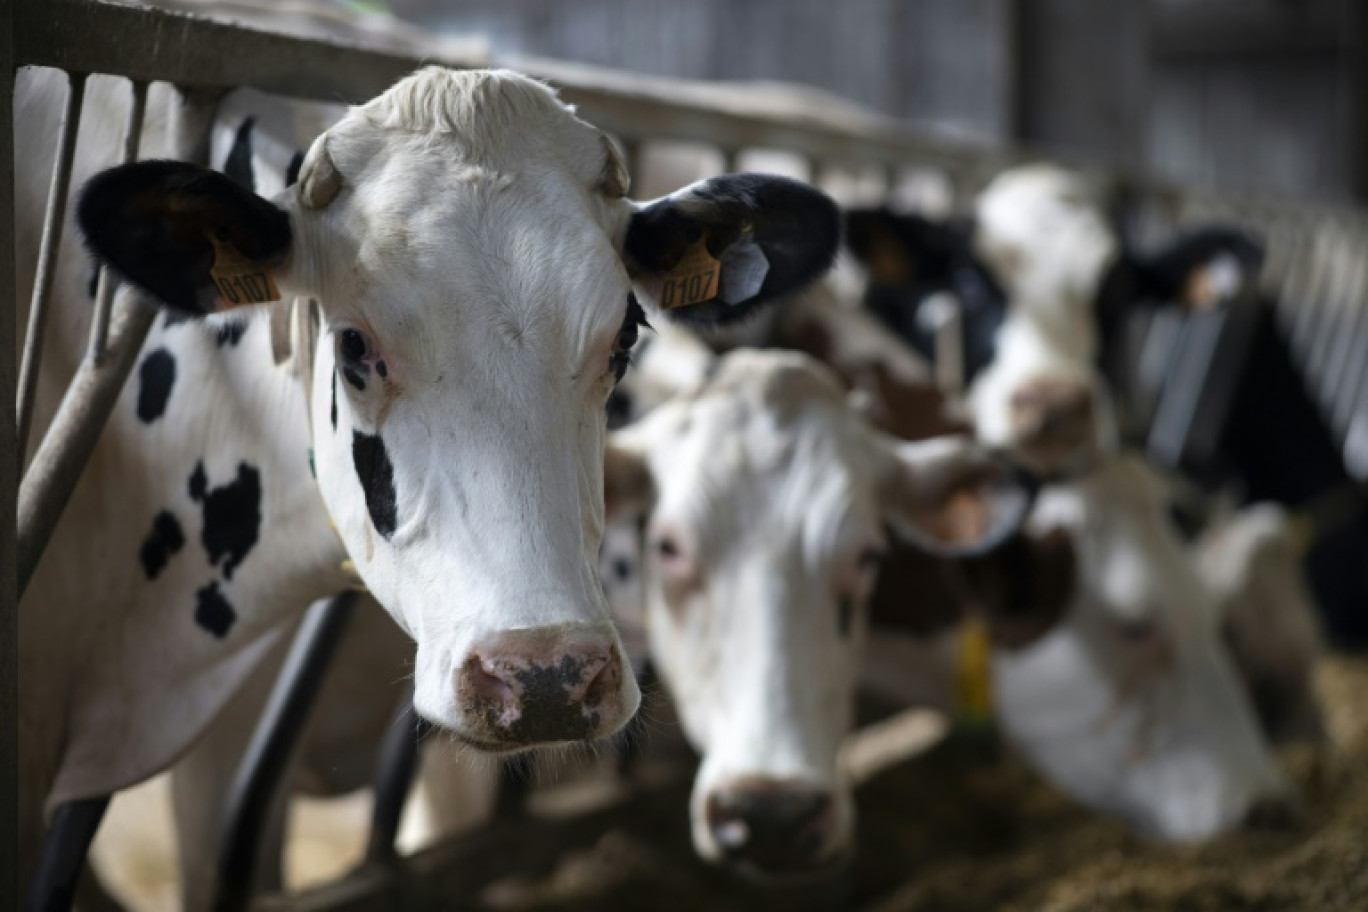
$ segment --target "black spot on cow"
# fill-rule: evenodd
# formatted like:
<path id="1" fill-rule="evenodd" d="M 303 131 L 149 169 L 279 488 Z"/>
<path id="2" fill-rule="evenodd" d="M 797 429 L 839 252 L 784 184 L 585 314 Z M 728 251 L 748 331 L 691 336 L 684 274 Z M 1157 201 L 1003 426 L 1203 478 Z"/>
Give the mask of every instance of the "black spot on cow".
<path id="1" fill-rule="evenodd" d="M 252 165 L 252 150 L 251 135 L 255 119 L 250 117 L 243 121 L 236 133 L 233 145 L 230 149 L 222 170 L 225 175 L 241 186 L 249 190 L 255 190 L 255 183 Z"/>
<path id="2" fill-rule="evenodd" d="M 306 154 L 301 150 L 296 150 L 290 161 L 286 171 L 285 180 L 286 186 L 291 186 L 297 183 L 300 171 Z"/>
<path id="3" fill-rule="evenodd" d="M 231 579 L 234 571 L 245 559 L 258 540 L 261 522 L 261 485 L 259 471 L 243 461 L 239 465 L 236 479 L 225 486 L 208 489 L 203 463 L 198 464 L 190 480 L 190 496 L 202 504 L 203 516 L 202 542 L 211 563 L 217 566 L 222 558 L 224 579 Z"/>
<path id="4" fill-rule="evenodd" d="M 189 479 L 188 488 L 190 496 L 195 501 L 202 501 L 207 490 L 207 477 L 202 462 L 200 462 Z"/>
<path id="5" fill-rule="evenodd" d="M 154 518 L 151 531 L 143 543 L 140 552 L 140 558 L 146 575 L 149 580 L 155 579 L 166 565 L 170 558 L 182 548 L 185 542 L 184 534 L 178 521 L 171 512 L 163 510 Z"/>
<path id="6" fill-rule="evenodd" d="M 381 379 L 387 378 L 387 368 L 386 363 L 382 360 L 376 362 L 376 372 Z"/>
<path id="7" fill-rule="evenodd" d="M 88 280 L 87 295 L 93 300 L 97 297 L 101 266 L 98 262 L 91 265 L 91 272 Z"/>
<path id="8" fill-rule="evenodd" d="M 217 581 L 211 581 L 208 585 L 198 590 L 196 596 L 195 620 L 198 625 L 216 637 L 222 639 L 228 634 L 236 620 L 236 613 L 233 607 L 220 592 Z"/>
<path id="9" fill-rule="evenodd" d="M 397 507 L 392 465 L 382 437 L 353 431 L 353 453 L 354 465 L 364 493 L 369 513 L 378 532 L 387 539 L 393 534 L 397 524 Z"/>
<path id="10" fill-rule="evenodd" d="M 224 323 L 216 327 L 215 333 L 217 346 L 221 348 L 228 346 L 236 347 L 248 328 L 249 323 L 233 321 Z"/>
<path id="11" fill-rule="evenodd" d="M 612 568 L 615 576 L 619 581 L 624 582 L 630 580 L 633 575 L 634 568 L 633 564 L 629 559 L 619 556 L 614 559 L 612 563 Z"/>
<path id="12" fill-rule="evenodd" d="M 342 373 L 347 382 L 359 391 L 364 392 L 366 388 L 366 382 L 365 375 L 369 375 L 369 369 L 363 365 L 347 365 L 342 367 Z"/>
<path id="13" fill-rule="evenodd" d="M 139 391 L 136 409 L 138 417 L 145 423 L 152 423 L 163 415 L 173 386 L 176 374 L 176 364 L 174 356 L 165 348 L 158 348 L 147 355 L 142 362 L 139 371 Z"/>
<path id="14" fill-rule="evenodd" d="M 330 414 L 331 426 L 335 431 L 337 427 L 337 394 L 336 373 L 334 372 L 331 379 L 331 401 Z"/>

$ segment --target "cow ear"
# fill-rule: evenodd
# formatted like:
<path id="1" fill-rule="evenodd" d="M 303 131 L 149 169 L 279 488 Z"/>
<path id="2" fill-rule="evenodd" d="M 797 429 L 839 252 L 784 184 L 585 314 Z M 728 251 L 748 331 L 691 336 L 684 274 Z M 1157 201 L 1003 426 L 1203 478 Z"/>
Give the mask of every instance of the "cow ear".
<path id="1" fill-rule="evenodd" d="M 777 176 L 746 173 L 710 178 L 640 207 L 633 214 L 624 239 L 624 258 L 641 295 L 674 320 L 697 325 L 720 325 L 746 318 L 765 302 L 799 290 L 819 278 L 831 267 L 840 242 L 840 215 L 835 203 L 821 192 L 801 182 Z"/>
<path id="2" fill-rule="evenodd" d="M 932 220 L 913 214 L 898 214 L 884 207 L 849 209 L 845 214 L 845 243 L 858 262 L 868 271 L 871 280 L 876 284 L 895 287 L 908 285 L 932 275 L 948 273 L 950 264 L 965 245 L 966 233 L 951 224 Z"/>
<path id="3" fill-rule="evenodd" d="M 962 561 L 962 567 L 968 590 L 973 593 L 971 610 L 983 617 L 995 645 L 1008 650 L 1027 647 L 1052 630 L 1066 614 L 1076 586 L 1076 553 L 1071 536 L 1062 528 L 1041 532 L 1019 532 L 1009 537 L 991 553 Z"/>
<path id="4" fill-rule="evenodd" d="M 196 315 L 280 298 L 272 270 L 283 261 L 291 249 L 292 231 L 289 216 L 281 209 L 251 192 L 224 175 L 200 166 L 176 161 L 147 161 L 117 166 L 94 176 L 84 187 L 77 206 L 77 222 L 93 255 L 170 307 Z"/>
<path id="5" fill-rule="evenodd" d="M 973 557 L 992 551 L 1022 527 L 1032 507 L 1037 486 L 1031 475 L 1004 456 L 966 437 L 941 437 L 915 443 L 887 442 L 894 458 L 882 481 L 880 493 L 887 520 L 904 539 L 932 554 L 947 557 Z"/>
<path id="6" fill-rule="evenodd" d="M 1139 298 L 1157 304 L 1177 304 L 1189 310 L 1205 310 L 1219 307 L 1239 297 L 1256 282 L 1264 259 L 1263 246 L 1255 237 L 1238 229 L 1220 225 L 1209 225 L 1186 232 L 1149 257 L 1133 257 L 1129 260 Z"/>

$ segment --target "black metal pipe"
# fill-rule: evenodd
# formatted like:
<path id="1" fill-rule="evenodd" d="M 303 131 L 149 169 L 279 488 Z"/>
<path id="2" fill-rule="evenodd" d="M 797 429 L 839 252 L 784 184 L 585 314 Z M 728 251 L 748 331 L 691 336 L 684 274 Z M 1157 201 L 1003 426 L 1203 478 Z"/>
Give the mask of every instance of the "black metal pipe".
<path id="1" fill-rule="evenodd" d="M 104 795 L 67 803 L 56 809 L 45 835 L 37 868 L 23 907 L 24 912 L 67 912 L 71 909 L 78 882 L 84 868 L 87 853 L 109 803 L 109 795 Z"/>
<path id="2" fill-rule="evenodd" d="M 365 859 L 367 863 L 389 864 L 397 857 L 396 841 L 403 810 L 416 774 L 421 743 L 432 730 L 432 724 L 418 716 L 412 706 L 412 689 L 411 685 L 392 718 L 380 747 L 374 782 L 374 802 Z"/>
<path id="3" fill-rule="evenodd" d="M 262 833 L 270 817 L 272 802 L 285 784 L 284 779 L 324 677 L 355 605 L 357 594 L 349 592 L 311 606 L 297 635 L 230 789 L 218 865 L 216 887 L 212 907 L 217 912 L 240 912 L 247 909 L 251 900 Z"/>

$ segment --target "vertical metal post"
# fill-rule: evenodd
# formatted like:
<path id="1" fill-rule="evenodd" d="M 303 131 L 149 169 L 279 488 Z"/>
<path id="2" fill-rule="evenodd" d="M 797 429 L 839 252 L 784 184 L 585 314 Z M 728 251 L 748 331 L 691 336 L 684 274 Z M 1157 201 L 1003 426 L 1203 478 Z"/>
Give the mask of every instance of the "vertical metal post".
<path id="1" fill-rule="evenodd" d="M 15 510 L 18 480 L 18 452 L 15 424 L 0 420 L 0 731 L 5 735 L 0 737 L 0 906 L 18 906 L 17 854 L 18 838 L 17 777 L 17 575 L 15 571 Z M 13 97 L 15 84 L 14 31 L 14 4 L 0 5 L 0 238 L 6 239 L 0 245 L 0 402 L 8 404 L 15 397 L 14 353 L 16 320 L 14 239 Z"/>
<path id="2" fill-rule="evenodd" d="M 115 282 L 108 267 L 101 267 L 98 282 L 95 308 L 92 321 L 88 353 L 90 359 L 99 360 L 104 354 L 115 287 Z M 148 83 L 142 80 L 132 81 L 132 103 L 127 124 L 122 162 L 127 163 L 137 159 L 146 106 Z"/>
<path id="3" fill-rule="evenodd" d="M 56 809 L 49 825 L 31 888 L 22 908 L 26 912 L 70 912 L 79 880 L 84 869 L 87 852 L 109 803 L 109 795 L 103 795 L 71 802 Z"/>
<path id="4" fill-rule="evenodd" d="M 417 716 L 412 706 L 412 689 L 411 685 L 395 712 L 380 746 L 374 781 L 374 801 L 365 859 L 368 864 L 389 864 L 396 858 L 396 841 L 403 810 L 418 767 L 420 744 L 432 730 L 431 724 Z"/>
<path id="5" fill-rule="evenodd" d="M 279 789 L 286 786 L 286 774 L 326 673 L 355 606 L 357 594 L 349 592 L 312 606 L 306 614 L 230 789 L 212 906 L 215 912 L 241 912 L 249 907 L 255 880 L 260 839 Z"/>
<path id="6" fill-rule="evenodd" d="M 113 342 L 102 360 L 83 359 L 20 486 L 17 515 L 18 537 L 16 560 L 18 594 L 23 594 L 93 450 L 158 311 L 153 304 L 144 300 L 141 292 L 126 286 L 120 290 L 114 303 Z"/>
<path id="7" fill-rule="evenodd" d="M 20 454 L 26 452 L 40 365 L 48 302 L 55 273 L 65 219 L 71 169 L 84 96 L 86 74 L 69 73 L 69 85 L 59 137 L 57 156 L 51 177 L 21 368 L 18 383 L 17 412 L 17 446 Z"/>

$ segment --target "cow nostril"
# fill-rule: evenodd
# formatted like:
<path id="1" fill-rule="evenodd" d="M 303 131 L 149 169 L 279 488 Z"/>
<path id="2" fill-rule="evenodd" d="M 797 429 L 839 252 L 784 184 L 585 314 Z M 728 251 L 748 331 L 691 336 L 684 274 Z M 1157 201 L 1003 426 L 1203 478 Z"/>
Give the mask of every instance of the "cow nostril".
<path id="1" fill-rule="evenodd" d="M 474 696 L 484 699 L 506 704 L 516 704 L 517 694 L 511 683 L 500 675 L 499 671 L 482 659 L 467 664 L 466 673 L 466 686 Z"/>
<path id="2" fill-rule="evenodd" d="M 621 678 L 621 662 L 618 654 L 618 650 L 614 648 L 597 670 L 591 670 L 586 673 L 587 683 L 584 692 L 583 702 L 588 706 L 595 706 L 617 693 Z"/>

